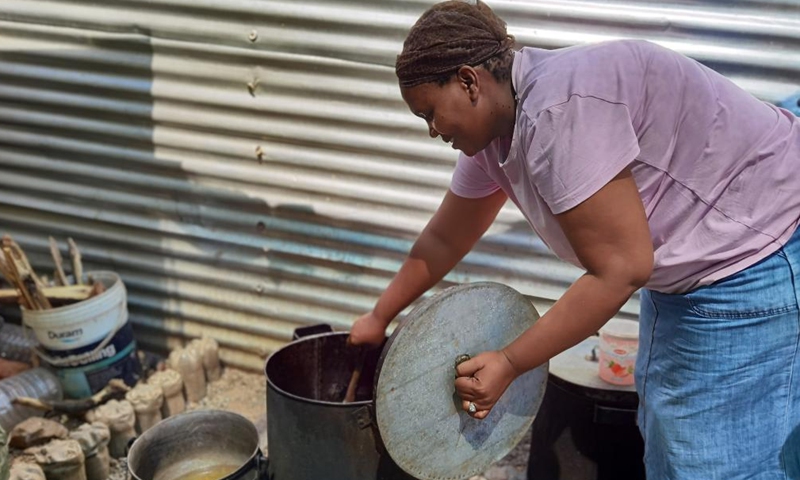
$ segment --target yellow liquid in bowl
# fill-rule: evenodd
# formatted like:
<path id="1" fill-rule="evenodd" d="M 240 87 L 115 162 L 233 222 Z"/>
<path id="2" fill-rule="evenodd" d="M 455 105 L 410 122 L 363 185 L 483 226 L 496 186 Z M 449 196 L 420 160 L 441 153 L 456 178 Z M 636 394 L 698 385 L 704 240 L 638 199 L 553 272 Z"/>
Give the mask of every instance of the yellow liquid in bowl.
<path id="1" fill-rule="evenodd" d="M 220 480 L 234 473 L 241 465 L 216 465 L 213 466 L 191 471 L 171 480 Z"/>

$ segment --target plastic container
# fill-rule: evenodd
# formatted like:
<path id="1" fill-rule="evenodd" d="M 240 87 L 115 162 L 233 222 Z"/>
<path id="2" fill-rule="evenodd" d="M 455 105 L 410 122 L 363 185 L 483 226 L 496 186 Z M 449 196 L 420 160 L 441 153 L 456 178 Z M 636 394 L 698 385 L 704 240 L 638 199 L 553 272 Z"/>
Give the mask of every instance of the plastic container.
<path id="1" fill-rule="evenodd" d="M 201 357 L 205 373 L 207 383 L 216 381 L 220 378 L 222 372 L 219 357 L 219 346 L 217 341 L 210 337 L 204 336 L 200 339 L 193 340 L 188 347 L 196 350 Z"/>
<path id="2" fill-rule="evenodd" d="M 182 378 L 187 402 L 197 403 L 205 397 L 207 392 L 207 388 L 204 369 L 201 354 L 195 349 L 187 347 L 175 350 L 170 354 L 169 361 L 171 368 L 179 372 Z"/>
<path id="3" fill-rule="evenodd" d="M 118 275 L 112 272 L 99 271 L 88 274 L 105 286 L 107 290 L 99 295 L 71 305 L 47 310 L 23 310 L 23 323 L 32 330 L 41 347 L 37 352 L 44 361 L 53 367 L 62 384 L 66 396 L 74 398 L 84 398 L 104 388 L 112 378 L 121 378 L 129 385 L 134 385 L 142 373 L 131 326 L 128 321 L 127 298 L 125 287 Z"/>
<path id="4" fill-rule="evenodd" d="M 61 400 L 63 396 L 61 386 L 57 377 L 46 369 L 40 367 L 26 371 L 6 379 L 0 380 L 0 424 L 8 433 L 17 424 L 28 418 L 43 415 L 40 410 L 13 405 L 11 401 L 18 397 L 28 397 L 43 400 Z"/>
<path id="5" fill-rule="evenodd" d="M 0 358 L 25 363 L 31 363 L 32 358 L 32 348 L 37 345 L 36 339 L 25 335 L 23 327 L 13 324 L 5 323 L 1 316 L 0 319 Z"/>
<path id="6" fill-rule="evenodd" d="M 616 385 L 634 385 L 634 371 L 638 348 L 639 323 L 631 320 L 612 319 L 600 329 L 599 350 L 599 377 L 609 383 Z"/>

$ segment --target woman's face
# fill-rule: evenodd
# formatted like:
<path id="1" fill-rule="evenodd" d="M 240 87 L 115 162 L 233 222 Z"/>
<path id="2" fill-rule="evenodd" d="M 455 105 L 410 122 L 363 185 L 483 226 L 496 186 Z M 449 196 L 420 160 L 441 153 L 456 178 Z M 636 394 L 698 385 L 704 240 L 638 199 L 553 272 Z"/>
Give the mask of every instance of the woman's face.
<path id="1" fill-rule="evenodd" d="M 413 113 L 427 122 L 429 133 L 432 138 L 440 137 L 446 143 L 469 156 L 473 156 L 486 147 L 495 138 L 489 98 L 481 89 L 481 85 L 485 82 L 484 75 L 479 75 L 478 71 L 470 67 L 464 67 L 444 85 L 433 82 L 407 88 L 401 88 L 401 95 Z"/>

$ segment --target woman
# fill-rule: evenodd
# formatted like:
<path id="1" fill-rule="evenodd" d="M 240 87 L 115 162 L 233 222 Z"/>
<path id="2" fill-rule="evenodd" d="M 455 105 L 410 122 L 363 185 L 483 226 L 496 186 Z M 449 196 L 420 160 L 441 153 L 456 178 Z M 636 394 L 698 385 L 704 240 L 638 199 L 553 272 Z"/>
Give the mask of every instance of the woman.
<path id="1" fill-rule="evenodd" d="M 412 112 L 426 121 L 432 138 L 438 137 L 462 152 L 443 202 L 414 245 L 406 261 L 372 311 L 357 320 L 349 337 L 354 344 L 380 344 L 389 321 L 454 267 L 485 232 L 506 200 L 510 198 L 556 255 L 586 271 L 535 325 L 500 351 L 486 352 L 459 366 L 456 388 L 472 417 L 485 418 L 512 380 L 596 332 L 641 287 L 640 351 L 636 368 L 640 428 L 645 440 L 645 464 L 649 479 L 799 478 L 797 433 L 800 428 L 800 311 L 800 233 L 796 233 L 800 211 L 800 122 L 791 114 L 754 98 L 720 75 L 674 52 L 643 41 L 620 41 L 548 51 L 528 47 L 514 53 L 504 24 L 487 6 L 451 1 L 434 5 L 412 27 L 396 65 L 402 95 Z"/>

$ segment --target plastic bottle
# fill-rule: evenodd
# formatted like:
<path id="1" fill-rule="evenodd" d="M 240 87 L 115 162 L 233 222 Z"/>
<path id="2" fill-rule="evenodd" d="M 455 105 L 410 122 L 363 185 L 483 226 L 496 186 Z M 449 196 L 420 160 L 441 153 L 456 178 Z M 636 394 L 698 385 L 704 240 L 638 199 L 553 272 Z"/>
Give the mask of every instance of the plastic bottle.
<path id="1" fill-rule="evenodd" d="M 62 388 L 56 376 L 46 369 L 40 367 L 23 372 L 12 377 L 0 380 L 0 424 L 8 433 L 17 424 L 28 418 L 35 416 L 43 416 L 41 411 L 27 407 L 23 407 L 12 404 L 12 401 L 18 397 L 26 397 L 51 401 L 63 399 Z"/>
<path id="2" fill-rule="evenodd" d="M 22 326 L 7 323 L 6 324 L 0 316 L 0 358 L 25 363 L 31 363 L 32 359 L 32 348 L 37 345 L 36 339 L 32 335 L 26 336 Z"/>
<path id="3" fill-rule="evenodd" d="M 199 354 L 202 360 L 203 365 L 207 382 L 213 382 L 219 379 L 222 372 L 219 357 L 219 346 L 216 340 L 208 336 L 204 336 L 200 339 L 193 340 L 188 347 L 195 349 Z"/>
<path id="4" fill-rule="evenodd" d="M 199 352 L 192 348 L 182 348 L 174 351 L 170 354 L 169 361 L 171 367 L 179 372 L 182 378 L 186 395 L 187 402 L 198 402 L 206 396 L 206 388 L 205 371 L 203 366 L 202 359 Z"/>

